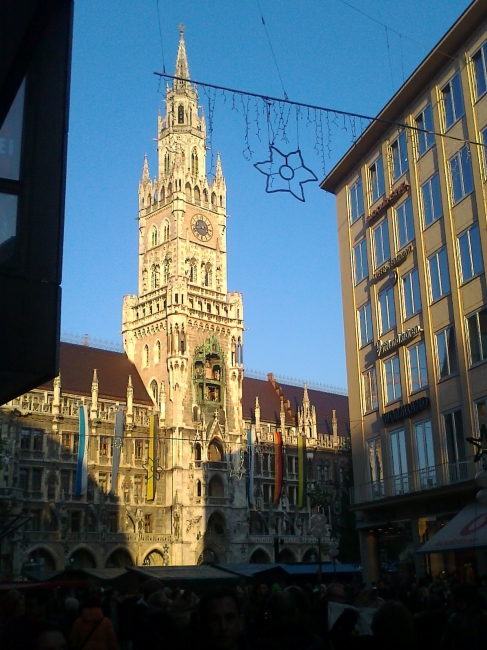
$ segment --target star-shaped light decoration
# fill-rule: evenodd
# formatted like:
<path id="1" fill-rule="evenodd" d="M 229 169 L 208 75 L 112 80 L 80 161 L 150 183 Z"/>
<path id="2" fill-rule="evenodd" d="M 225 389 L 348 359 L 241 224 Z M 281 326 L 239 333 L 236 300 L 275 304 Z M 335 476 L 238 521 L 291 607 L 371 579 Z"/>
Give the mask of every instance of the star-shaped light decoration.
<path id="1" fill-rule="evenodd" d="M 474 461 L 477 462 L 481 460 L 482 458 L 487 457 L 487 428 L 483 424 L 480 429 L 480 436 L 477 438 L 471 437 L 467 437 L 465 440 L 474 446 L 476 452 L 474 457 Z"/>
<path id="2" fill-rule="evenodd" d="M 314 172 L 305 166 L 300 149 L 285 155 L 273 145 L 270 145 L 270 160 L 253 164 L 258 171 L 267 176 L 266 193 L 283 192 L 289 192 L 300 201 L 305 202 L 303 186 L 305 183 L 318 180 Z"/>

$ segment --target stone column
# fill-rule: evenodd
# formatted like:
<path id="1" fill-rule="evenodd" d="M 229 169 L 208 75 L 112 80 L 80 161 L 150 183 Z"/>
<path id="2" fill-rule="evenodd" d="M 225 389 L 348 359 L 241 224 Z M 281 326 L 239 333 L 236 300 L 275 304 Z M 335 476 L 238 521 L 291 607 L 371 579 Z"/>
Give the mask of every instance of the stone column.
<path id="1" fill-rule="evenodd" d="M 363 582 L 369 585 L 373 582 L 378 582 L 380 575 L 380 565 L 377 541 L 375 534 L 366 530 L 359 530 L 360 540 L 360 546 L 362 566 L 362 572 Z"/>

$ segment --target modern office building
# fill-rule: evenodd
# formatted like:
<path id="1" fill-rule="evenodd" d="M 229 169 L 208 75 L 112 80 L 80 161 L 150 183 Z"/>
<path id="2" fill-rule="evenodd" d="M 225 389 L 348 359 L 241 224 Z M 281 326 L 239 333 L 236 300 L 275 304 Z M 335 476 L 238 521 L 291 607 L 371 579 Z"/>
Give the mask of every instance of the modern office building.
<path id="1" fill-rule="evenodd" d="M 421 555 L 416 551 L 470 501 L 475 500 L 473 448 L 465 438 L 477 435 L 487 424 L 487 295 L 485 272 L 487 261 L 486 201 L 487 85 L 487 14 L 485 2 L 473 2 L 392 98 L 320 185 L 323 189 L 336 195 L 346 345 L 354 484 L 352 504 L 360 533 L 363 568 L 367 580 L 376 580 L 381 571 L 401 568 L 410 574 L 426 572 L 486 570 L 486 553 L 480 550 L 452 551 Z"/>

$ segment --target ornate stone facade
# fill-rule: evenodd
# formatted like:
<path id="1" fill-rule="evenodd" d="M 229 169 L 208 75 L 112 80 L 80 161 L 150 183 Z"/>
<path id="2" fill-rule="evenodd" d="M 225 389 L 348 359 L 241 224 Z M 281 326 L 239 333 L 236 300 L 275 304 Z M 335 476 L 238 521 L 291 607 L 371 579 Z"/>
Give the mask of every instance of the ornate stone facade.
<path id="1" fill-rule="evenodd" d="M 124 298 L 122 335 L 125 354 L 63 343 L 61 347 L 61 376 L 0 408 L 4 447 L 0 505 L 10 527 L 20 526 L 2 539 L 2 573 L 18 576 L 23 568 L 105 567 L 132 564 L 187 564 L 273 560 L 275 538 L 283 559 L 300 560 L 313 557 L 315 540 L 309 535 L 310 498 L 301 509 L 297 505 L 297 439 L 301 435 L 307 438 L 308 492 L 320 485 L 329 493 L 330 512 L 337 522 L 348 469 L 348 403 L 346 397 L 279 384 L 271 375 L 267 380 L 243 379 L 243 305 L 241 293 L 227 293 L 226 224 L 226 187 L 219 154 L 211 182 L 206 175 L 206 125 L 199 110 L 196 90 L 189 81 L 175 81 L 166 96 L 166 114 L 158 119 L 158 174 L 151 180 L 146 157 L 139 187 L 139 293 Z M 89 492 L 81 497 L 74 496 L 78 431 L 78 406 L 89 407 Z M 273 474 L 273 433 L 282 431 L 284 447 L 284 486 L 279 504 L 269 503 Z M 247 493 L 247 429 L 253 425 L 257 433 L 254 507 L 250 508 Z M 112 486 L 114 417 L 119 407 L 125 410 L 125 427 L 118 475 Z M 147 500 L 150 415 L 158 416 L 155 467 L 155 497 Z M 175 70 L 180 77 L 190 78 L 182 31 Z"/>

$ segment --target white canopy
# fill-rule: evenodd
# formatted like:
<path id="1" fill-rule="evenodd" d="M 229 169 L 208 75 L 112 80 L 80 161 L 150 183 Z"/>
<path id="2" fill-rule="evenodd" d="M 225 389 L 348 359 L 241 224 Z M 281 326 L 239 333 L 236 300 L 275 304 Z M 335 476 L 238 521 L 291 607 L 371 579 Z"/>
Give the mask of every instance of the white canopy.
<path id="1" fill-rule="evenodd" d="M 433 553 L 447 551 L 487 547 L 487 508 L 477 502 L 472 502 L 466 506 L 449 522 L 421 547 L 417 552 L 420 553 Z"/>

